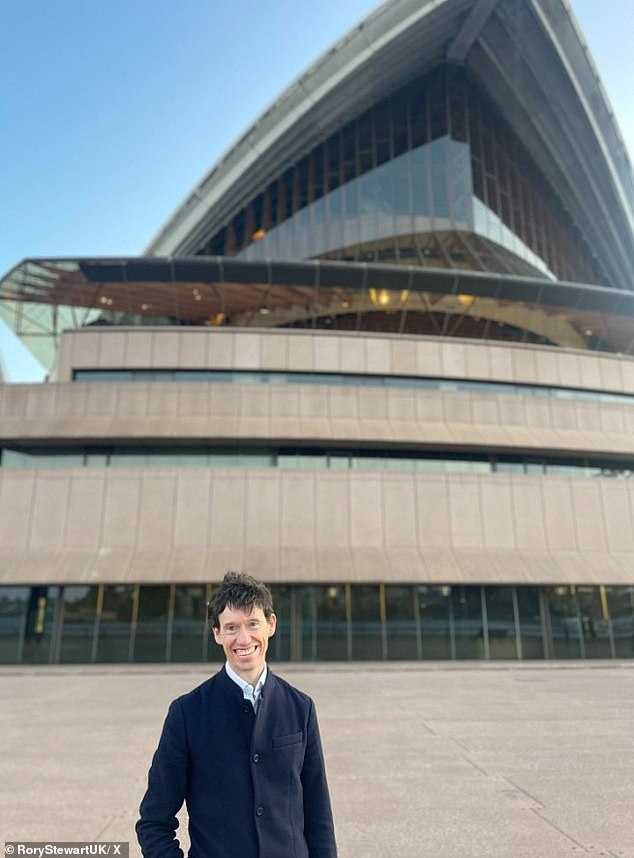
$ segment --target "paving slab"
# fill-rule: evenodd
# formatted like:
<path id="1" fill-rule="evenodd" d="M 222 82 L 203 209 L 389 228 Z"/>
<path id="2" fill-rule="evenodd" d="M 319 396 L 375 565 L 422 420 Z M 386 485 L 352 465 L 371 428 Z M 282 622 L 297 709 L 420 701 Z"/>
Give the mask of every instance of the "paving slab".
<path id="1" fill-rule="evenodd" d="M 634 858 L 634 662 L 550 662 L 546 663 L 450 663 L 280 664 L 273 669 L 315 698 L 324 744 L 341 858 L 375 858 L 400 855 L 435 858 L 561 858 L 581 855 Z M 130 841 L 130 856 L 141 856 L 133 832 L 149 766 L 170 700 L 205 680 L 208 668 L 190 665 L 0 668 L 0 833 L 3 840 Z M 183 846 L 187 846 L 185 809 L 180 813 Z"/>

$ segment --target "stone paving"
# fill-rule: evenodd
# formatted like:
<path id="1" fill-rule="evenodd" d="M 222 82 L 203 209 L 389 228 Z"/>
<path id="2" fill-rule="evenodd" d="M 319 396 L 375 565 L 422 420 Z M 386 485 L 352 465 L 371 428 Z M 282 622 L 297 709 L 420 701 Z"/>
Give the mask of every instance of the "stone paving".
<path id="1" fill-rule="evenodd" d="M 301 665 L 277 665 L 276 671 L 313 696 L 317 704 L 328 767 L 341 858 L 384 858 L 389 855 L 440 858 L 552 858 L 576 855 L 634 858 L 634 663 L 552 663 Z M 0 832 L 3 840 L 130 840 L 130 856 L 139 856 L 133 828 L 150 761 L 170 699 L 206 679 L 204 666 L 135 666 L 0 668 Z"/>

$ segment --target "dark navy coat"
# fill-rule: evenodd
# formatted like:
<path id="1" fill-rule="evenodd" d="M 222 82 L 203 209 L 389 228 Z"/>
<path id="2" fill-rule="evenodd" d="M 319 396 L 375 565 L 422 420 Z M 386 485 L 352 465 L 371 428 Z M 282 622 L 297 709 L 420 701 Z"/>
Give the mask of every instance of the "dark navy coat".
<path id="1" fill-rule="evenodd" d="M 224 669 L 171 704 L 151 767 L 136 829 L 144 858 L 176 858 L 183 855 L 175 838 L 176 815 L 185 800 L 189 814 L 190 858 L 337 858 L 334 830 L 320 738 L 313 700 L 268 670 L 257 713 Z"/>

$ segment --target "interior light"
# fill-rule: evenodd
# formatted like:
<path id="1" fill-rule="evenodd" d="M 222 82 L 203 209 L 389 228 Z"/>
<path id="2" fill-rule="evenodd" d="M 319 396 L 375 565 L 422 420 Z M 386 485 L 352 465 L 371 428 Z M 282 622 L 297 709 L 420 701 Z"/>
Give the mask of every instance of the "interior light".
<path id="1" fill-rule="evenodd" d="M 263 307 L 261 309 L 260 307 L 259 313 L 263 315 L 266 315 L 270 313 L 270 311 L 268 308 L 264 307 Z"/>
<path id="2" fill-rule="evenodd" d="M 386 309 L 389 307 L 395 307 L 404 304 L 407 300 L 409 293 L 408 289 L 399 291 L 394 290 L 369 288 L 369 294 L 370 300 L 374 306 L 380 309 Z"/>
<path id="3" fill-rule="evenodd" d="M 460 294 L 457 296 L 460 304 L 465 307 L 469 307 L 475 300 L 474 296 L 466 294 Z"/>
<path id="4" fill-rule="evenodd" d="M 253 233 L 252 238 L 253 241 L 257 241 L 261 239 L 266 235 L 266 231 L 263 229 L 258 229 Z"/>

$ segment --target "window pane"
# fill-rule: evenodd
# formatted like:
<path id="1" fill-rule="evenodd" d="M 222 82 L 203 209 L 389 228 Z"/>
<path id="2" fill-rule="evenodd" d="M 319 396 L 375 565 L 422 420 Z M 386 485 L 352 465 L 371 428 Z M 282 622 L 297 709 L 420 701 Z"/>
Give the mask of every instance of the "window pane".
<path id="1" fill-rule="evenodd" d="M 414 604 L 413 591 L 411 586 L 386 585 L 386 624 L 388 655 L 388 659 L 418 659 L 418 640 L 416 619 L 414 613 Z"/>
<path id="2" fill-rule="evenodd" d="M 456 659 L 479 659 L 484 658 L 484 648 L 481 594 L 479 586 L 466 587 L 460 586 L 452 588 L 452 601 L 456 654 Z"/>
<path id="3" fill-rule="evenodd" d="M 0 664 L 12 664 L 17 663 L 20 656 L 20 643 L 24 627 L 29 596 L 29 587 L 0 587 Z"/>
<path id="4" fill-rule="evenodd" d="M 606 587 L 606 593 L 611 619 L 616 658 L 634 658 L 634 587 Z"/>
<path id="5" fill-rule="evenodd" d="M 447 586 L 418 586 L 417 591 L 418 607 L 419 611 L 422 643 L 422 658 L 431 660 L 450 659 L 452 656 L 450 622 L 450 600 L 451 588 Z"/>
<path id="6" fill-rule="evenodd" d="M 164 662 L 166 657 L 166 650 L 168 610 L 170 586 L 140 586 L 138 620 L 136 632 L 134 651 L 134 662 Z"/>
<path id="7" fill-rule="evenodd" d="M 516 589 L 523 659 L 544 658 L 543 633 L 539 601 L 539 589 L 535 587 L 517 587 Z"/>
<path id="8" fill-rule="evenodd" d="M 175 662 L 200 662 L 203 657 L 203 649 L 206 632 L 206 601 L 205 586 L 176 586 L 175 594 L 170 661 Z"/>
<path id="9" fill-rule="evenodd" d="M 496 659 L 517 659 L 516 635 L 512 587 L 490 587 L 485 587 L 490 657 Z"/>
<path id="10" fill-rule="evenodd" d="M 546 595 L 549 607 L 554 655 L 558 658 L 581 658 L 581 628 L 574 589 L 566 586 L 559 587 L 546 588 Z"/>
<path id="11" fill-rule="evenodd" d="M 301 633 L 301 656 L 302 660 L 329 659 L 345 660 L 347 656 L 347 643 L 348 633 L 345 603 L 345 587 L 341 585 L 299 588 L 298 596 L 301 601 L 302 628 Z"/>
<path id="12" fill-rule="evenodd" d="M 129 654 L 133 599 L 133 585 L 104 585 L 103 602 L 99 622 L 97 652 L 97 662 L 108 663 L 126 663 L 129 659 Z"/>
<path id="13" fill-rule="evenodd" d="M 63 626 L 62 639 L 59 659 L 61 663 L 87 663 L 92 662 L 95 633 L 95 623 L 98 587 L 78 586 L 64 587 L 63 604 Z"/>
<path id="14" fill-rule="evenodd" d="M 33 587 L 30 594 L 27 613 L 24 648 L 22 662 L 40 664 L 49 662 L 49 655 L 51 647 L 59 593 L 59 587 Z"/>
<path id="15" fill-rule="evenodd" d="M 380 591 L 378 585 L 352 585 L 351 590 L 352 646 L 352 660 L 381 660 L 383 656 L 382 635 L 382 627 L 380 613 Z"/>
<path id="16" fill-rule="evenodd" d="M 272 593 L 274 609 L 277 619 L 277 625 L 274 637 L 269 640 L 268 653 L 268 658 L 273 661 L 291 661 L 291 597 L 292 587 L 284 585 L 274 585 L 270 588 Z"/>
<path id="17" fill-rule="evenodd" d="M 577 588 L 577 600 L 579 608 L 581 627 L 584 641 L 585 657 L 590 658 L 612 658 L 612 653 L 610 643 L 610 634 L 608 618 L 604 617 L 599 586 L 591 587 L 582 586 Z"/>

